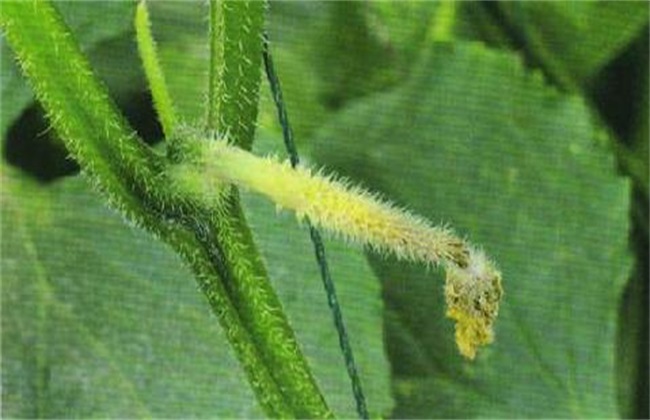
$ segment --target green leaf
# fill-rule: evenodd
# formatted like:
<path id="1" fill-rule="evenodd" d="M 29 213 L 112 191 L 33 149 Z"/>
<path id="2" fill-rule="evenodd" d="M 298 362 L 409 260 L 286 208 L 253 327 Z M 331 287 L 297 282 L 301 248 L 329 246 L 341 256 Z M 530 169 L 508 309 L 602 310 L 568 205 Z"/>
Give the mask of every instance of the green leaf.
<path id="1" fill-rule="evenodd" d="M 13 59 L 13 56 L 8 46 L 4 37 L 0 38 L 0 69 L 2 76 L 0 79 L 0 104 L 2 111 L 0 114 L 0 134 L 3 140 L 0 146 L 0 150 L 4 150 L 5 136 L 7 131 L 16 118 L 18 118 L 23 110 L 32 102 L 33 98 L 31 91 L 20 74 L 19 70 Z"/>
<path id="2" fill-rule="evenodd" d="M 430 36 L 440 8 L 441 2 L 374 2 L 371 7 L 371 15 L 376 23 L 371 26 L 376 36 L 384 39 L 384 43 L 389 45 L 394 58 L 403 74 L 407 74 L 421 53 L 423 44 L 427 41 L 431 41 Z"/>
<path id="3" fill-rule="evenodd" d="M 9 194 L 2 206 L 2 259 L 3 269 L 2 320 L 3 408 L 6 415 L 13 417 L 162 417 L 209 416 L 218 412 L 225 416 L 258 416 L 262 414 L 240 368 L 217 323 L 197 288 L 191 274 L 171 250 L 140 230 L 127 226 L 119 216 L 105 207 L 99 197 L 80 179 L 61 180 L 48 189 L 21 180 L 13 173 L 3 172 L 3 186 Z"/>
<path id="4" fill-rule="evenodd" d="M 4 167 L 2 182 L 6 198 L 2 203 L 2 262 L 3 282 L 2 305 L 2 404 L 5 415 L 12 417 L 261 417 L 265 413 L 259 408 L 241 367 L 190 273 L 173 251 L 141 230 L 126 225 L 118 215 L 104 206 L 98 196 L 79 178 L 63 180 L 46 189 L 28 181 Z M 277 217 L 272 206 L 253 197 L 245 197 L 247 211 L 268 262 L 274 285 L 279 289 L 299 339 L 336 413 L 346 417 L 354 416 L 354 403 L 307 235 L 288 214 Z M 378 415 L 391 409 L 388 367 L 382 344 L 381 305 L 378 282 L 359 250 L 351 252 L 341 244 L 327 243 L 328 253 L 346 312 L 372 410 Z"/>
<path id="5" fill-rule="evenodd" d="M 617 305 L 631 266 L 627 248 L 629 200 L 629 184 L 615 174 L 614 162 L 581 99 L 563 95 L 545 85 L 539 75 L 526 73 L 519 59 L 508 53 L 491 51 L 478 44 L 458 43 L 437 45 L 406 84 L 394 92 L 362 100 L 331 121 L 313 141 L 313 155 L 319 160 L 374 187 L 434 221 L 445 220 L 485 248 L 502 268 L 505 295 L 496 329 L 496 342 L 472 363 L 463 361 L 454 348 L 451 322 L 444 319 L 442 284 L 439 274 L 372 256 L 372 264 L 383 283 L 386 306 L 387 342 L 393 370 L 393 387 L 397 404 L 395 417 L 618 417 L 614 366 Z"/>
<path id="6" fill-rule="evenodd" d="M 319 17 L 323 22 L 313 34 L 312 43 L 319 47 L 311 51 L 309 61 L 314 67 L 319 78 L 323 81 L 319 99 L 329 108 L 336 109 L 353 99 L 363 96 L 386 84 L 389 74 L 391 58 L 387 48 L 370 30 L 368 23 L 369 4 L 361 2 L 324 2 L 324 12 Z"/>
<path id="7" fill-rule="evenodd" d="M 500 3 L 501 9 L 512 28 L 518 33 L 524 46 L 539 64 L 562 86 L 570 88 L 583 87 L 602 68 L 622 51 L 628 43 L 636 37 L 641 29 L 648 24 L 648 4 L 643 2 L 585 1 L 583 2 L 508 2 Z"/>

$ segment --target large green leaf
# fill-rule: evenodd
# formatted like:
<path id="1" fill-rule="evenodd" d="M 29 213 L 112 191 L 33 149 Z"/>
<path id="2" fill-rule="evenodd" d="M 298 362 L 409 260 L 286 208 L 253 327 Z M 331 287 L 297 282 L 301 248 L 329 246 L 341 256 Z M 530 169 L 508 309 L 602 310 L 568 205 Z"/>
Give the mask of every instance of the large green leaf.
<path id="1" fill-rule="evenodd" d="M 495 52 L 477 44 L 440 44 L 425 57 L 412 78 L 400 89 L 359 102 L 331 121 L 313 141 L 313 156 L 353 177 L 358 178 L 434 221 L 448 221 L 493 256 L 503 271 L 505 297 L 496 327 L 496 342 L 473 362 L 463 361 L 454 348 L 451 321 L 445 320 L 439 273 L 428 274 L 425 269 L 371 257 L 374 268 L 383 281 L 386 305 L 387 343 L 393 369 L 393 387 L 397 404 L 395 417 L 614 417 L 618 415 L 615 384 L 615 342 L 617 305 L 631 266 L 627 251 L 629 184 L 615 174 L 613 159 L 580 98 L 563 95 L 545 85 L 540 75 L 527 73 L 518 59 L 509 53 Z"/>
<path id="2" fill-rule="evenodd" d="M 215 319 L 202 299 L 191 276 L 175 254 L 140 231 L 129 227 L 114 213 L 105 208 L 99 198 L 79 179 L 61 181 L 47 189 L 22 181 L 14 174 L 5 172 L 3 181 L 2 234 L 3 293 L 2 316 L 3 409 L 5 414 L 14 417 L 79 417 L 100 416 L 113 417 L 225 415 L 261 415 Z"/>
<path id="3" fill-rule="evenodd" d="M 636 37 L 641 29 L 648 24 L 648 6 L 647 2 L 583 1 L 581 2 L 503 2 L 500 6 L 510 25 L 520 38 L 522 45 L 544 69 L 564 87 L 578 87 L 583 86 L 624 49 L 626 45 Z"/>
<path id="4" fill-rule="evenodd" d="M 3 195 L 2 200 L 2 404 L 4 414 L 11 417 L 215 417 L 259 417 L 263 414 L 218 324 L 201 295 L 192 276 L 170 249 L 140 230 L 125 225 L 81 179 L 66 179 L 46 188 L 27 181 L 5 166 L 2 172 Z M 335 412 L 350 418 L 355 413 L 352 394 L 307 235 L 290 217 L 277 217 L 272 206 L 246 196 L 247 209 L 273 277 L 298 333 L 298 337 Z M 380 285 L 359 251 L 351 252 L 342 245 L 327 243 L 333 274 L 337 281 L 372 412 L 378 415 L 391 409 L 388 367 L 382 344 Z"/>

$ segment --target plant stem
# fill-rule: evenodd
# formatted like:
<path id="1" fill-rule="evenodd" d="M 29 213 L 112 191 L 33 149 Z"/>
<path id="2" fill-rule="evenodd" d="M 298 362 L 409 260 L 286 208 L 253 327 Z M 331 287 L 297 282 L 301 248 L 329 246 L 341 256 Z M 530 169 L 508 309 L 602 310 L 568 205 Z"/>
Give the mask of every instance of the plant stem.
<path id="1" fill-rule="evenodd" d="M 219 101 L 217 93 L 219 90 L 220 79 L 219 78 L 219 66 L 218 61 L 222 55 L 223 49 L 223 37 L 221 32 L 222 27 L 219 23 L 219 6 L 216 0 L 210 0 L 209 5 L 209 39 L 210 55 L 208 79 L 208 100 L 206 120 L 206 127 L 207 131 L 214 130 L 218 127 L 218 122 L 217 115 L 219 107 Z"/>
<path id="2" fill-rule="evenodd" d="M 32 85 L 52 124 L 64 141 L 69 151 L 114 205 L 137 222 L 153 229 L 157 226 L 156 220 L 139 198 L 139 194 L 151 189 L 165 163 L 142 142 L 138 140 L 107 94 L 106 90 L 93 75 L 90 66 L 83 56 L 57 11 L 50 2 L 6 2 L 0 9 L 0 22 L 7 40 L 18 56 L 19 63 Z"/>
<path id="3" fill-rule="evenodd" d="M 255 245 L 241 207 L 237 190 L 232 188 L 223 200 L 222 217 L 218 218 L 214 226 L 217 241 L 223 244 L 233 281 L 227 285 L 229 294 L 242 310 L 242 320 L 258 345 L 263 350 L 262 356 L 267 364 L 275 368 L 270 372 L 280 386 L 289 405 L 299 417 L 328 417 L 332 415 L 318 387 L 270 282 L 268 274 Z M 264 3 L 257 1 L 233 2 L 210 0 L 210 61 L 206 127 L 208 132 L 226 136 L 235 144 L 245 149 L 251 149 L 257 114 L 262 48 L 262 33 L 264 17 Z M 267 310 L 257 310 L 261 301 Z"/>
<path id="4" fill-rule="evenodd" d="M 210 61 L 207 118 L 206 126 L 209 131 L 216 131 L 222 136 L 226 136 L 242 148 L 250 150 L 253 140 L 258 109 L 257 104 L 259 90 L 262 49 L 262 32 L 265 2 L 261 1 L 226 1 L 210 0 Z"/>
<path id="5" fill-rule="evenodd" d="M 137 5 L 135 22 L 137 43 L 139 52 L 149 85 L 155 107 L 165 135 L 167 137 L 171 136 L 177 120 L 171 98 L 167 88 L 163 72 L 158 59 L 156 49 L 156 45 L 151 32 L 151 25 L 148 12 L 145 1 L 141 0 Z"/>
<path id="6" fill-rule="evenodd" d="M 149 230 L 171 245 L 191 268 L 245 370 L 262 407 L 270 417 L 322 417 L 331 416 L 297 348 L 287 321 L 265 277 L 257 276 L 260 264 L 243 259 L 253 251 L 237 247 L 252 242 L 235 195 L 223 212 L 233 218 L 225 218 L 193 202 L 166 177 L 167 162 L 144 144 L 130 128 L 108 96 L 106 90 L 94 76 L 89 65 L 59 14 L 50 2 L 5 2 L 0 9 L 0 24 L 6 37 L 51 121 L 72 155 L 112 204 L 130 220 Z M 246 284 L 236 280 L 243 272 L 251 273 Z M 234 238 L 238 241 L 224 240 L 224 231 Z M 298 373 L 294 373 L 294 362 L 299 366 Z"/>

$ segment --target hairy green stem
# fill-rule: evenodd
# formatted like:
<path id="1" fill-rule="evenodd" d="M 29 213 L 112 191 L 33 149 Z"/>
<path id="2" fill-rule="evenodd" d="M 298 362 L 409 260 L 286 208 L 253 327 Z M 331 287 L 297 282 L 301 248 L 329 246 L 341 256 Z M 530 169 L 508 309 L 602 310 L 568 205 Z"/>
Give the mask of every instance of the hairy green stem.
<path id="1" fill-rule="evenodd" d="M 217 0 L 209 0 L 209 37 L 210 57 L 208 79 L 208 99 L 206 121 L 206 128 L 208 131 L 217 129 L 218 123 L 217 113 L 219 108 L 218 103 L 219 102 L 217 94 L 220 85 L 219 74 L 219 66 L 218 62 L 223 53 L 223 46 L 222 25 L 219 25 L 219 5 Z"/>
<path id="2" fill-rule="evenodd" d="M 208 228 L 214 233 L 210 240 L 221 247 L 218 254 L 225 272 L 223 276 L 226 293 L 238 309 L 242 322 L 261 351 L 260 355 L 270 368 L 270 374 L 286 402 L 297 416 L 326 416 L 329 411 L 301 352 L 293 332 L 283 312 L 281 304 L 272 287 L 268 275 L 254 243 L 239 202 L 238 193 L 234 188 L 229 190 L 218 207 L 219 218 L 213 218 Z M 257 94 L 260 76 L 257 60 L 242 60 L 242 55 L 230 53 L 229 44 L 250 45 L 251 53 L 255 53 L 254 43 L 259 43 L 263 20 L 260 16 L 248 18 L 249 26 L 244 32 L 237 26 L 223 24 L 219 22 L 237 20 L 232 15 L 261 13 L 263 9 L 252 7 L 226 7 L 224 3 L 212 2 L 210 6 L 211 23 L 210 40 L 211 51 L 210 70 L 207 130 L 251 136 L 242 140 L 239 144 L 251 144 L 255 120 L 245 121 L 222 118 L 214 118 L 218 112 L 242 113 L 256 116 L 258 99 Z M 140 50 L 147 53 L 142 55 L 143 62 L 158 112 L 162 120 L 177 121 L 158 62 L 144 3 L 140 3 L 136 23 Z M 169 140 L 168 149 L 173 160 L 182 159 L 182 145 L 186 140 L 182 131 Z M 223 76 L 223 69 L 239 67 L 237 78 L 230 79 L 230 85 L 217 82 L 218 76 Z M 264 402 L 268 397 L 268 389 L 259 388 L 259 399 Z M 236 131 L 242 124 L 252 129 L 245 131 Z M 177 127 L 169 125 L 165 131 L 171 133 Z M 273 410 L 267 409 L 268 415 L 278 415 Z M 252 382 L 257 380 L 252 372 L 249 376 Z M 245 91 L 240 91 L 240 86 L 249 86 Z M 253 366 L 244 366 L 248 372 Z M 222 100 L 228 98 L 236 100 Z"/>
<path id="3" fill-rule="evenodd" d="M 171 97 L 166 86 L 164 75 L 157 56 L 156 45 L 151 30 L 151 25 L 148 12 L 145 1 L 143 0 L 138 5 L 136 11 L 135 23 L 137 43 L 139 52 L 143 65 L 157 113 L 163 129 L 165 136 L 169 137 L 172 133 L 177 121 Z"/>
<path id="4" fill-rule="evenodd" d="M 270 283 L 268 274 L 255 245 L 241 207 L 236 188 L 230 188 L 223 200 L 223 216 L 218 219 L 215 227 L 218 243 L 223 243 L 233 280 L 229 287 L 229 291 L 234 301 L 243 309 L 243 322 L 248 326 L 260 348 L 265 349 L 263 356 L 268 364 L 275 367 L 271 374 L 282 388 L 287 401 L 299 417 L 328 417 L 332 415 L 319 389 L 276 295 Z M 209 133 L 218 133 L 227 137 L 239 147 L 250 149 L 254 137 L 259 87 L 261 79 L 262 35 L 264 16 L 264 3 L 259 1 L 247 1 L 233 2 L 210 0 L 210 61 L 206 128 Z M 263 311 L 255 310 L 261 301 L 268 310 Z"/>
<path id="5" fill-rule="evenodd" d="M 50 2 L 5 2 L 0 9 L 0 24 L 38 98 L 48 114 L 51 124 L 61 136 L 73 157 L 114 206 L 128 218 L 152 232 L 174 247 L 191 268 L 245 370 L 262 407 L 270 417 L 323 417 L 331 414 L 319 393 L 293 338 L 293 334 L 266 277 L 261 275 L 259 257 L 252 263 L 240 257 L 253 254 L 250 248 L 242 248 L 252 242 L 240 210 L 236 194 L 232 194 L 222 212 L 216 214 L 192 201 L 167 178 L 166 161 L 141 141 L 118 112 L 103 86 L 94 76 L 89 65 L 59 14 Z M 241 282 L 239 278 L 248 278 L 249 282 Z"/>
<path id="6" fill-rule="evenodd" d="M 117 110 L 101 83 L 93 76 L 91 68 L 80 52 L 60 16 L 49 2 L 6 2 L 0 9 L 1 24 L 6 38 L 15 51 L 24 72 L 30 81 L 39 100 L 47 112 L 50 122 L 63 139 L 70 152 L 97 185 L 105 192 L 112 203 L 131 218 L 146 226 L 153 228 L 156 224 L 155 218 L 144 206 L 139 196 L 152 189 L 162 169 L 164 162 L 140 141 Z M 158 191 L 162 195 L 170 191 Z"/>
<path id="7" fill-rule="evenodd" d="M 210 0 L 210 62 L 207 117 L 206 126 L 209 131 L 216 131 L 222 136 L 226 135 L 242 148 L 251 149 L 257 117 L 257 100 L 259 91 L 262 50 L 262 31 L 265 1 L 226 1 Z"/>

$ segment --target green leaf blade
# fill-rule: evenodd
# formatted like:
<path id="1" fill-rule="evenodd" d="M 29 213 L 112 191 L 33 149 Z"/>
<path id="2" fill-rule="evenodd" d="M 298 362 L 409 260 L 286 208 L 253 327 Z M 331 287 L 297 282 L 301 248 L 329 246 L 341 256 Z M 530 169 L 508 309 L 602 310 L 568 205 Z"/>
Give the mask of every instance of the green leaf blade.
<path id="1" fill-rule="evenodd" d="M 584 104 L 577 98 L 564 96 L 545 86 L 539 76 L 526 74 L 520 62 L 509 54 L 490 51 L 478 44 L 437 45 L 406 84 L 395 92 L 362 101 L 339 116 L 314 140 L 314 155 L 347 174 L 357 176 L 433 220 L 447 221 L 483 245 L 502 268 L 505 295 L 496 329 L 496 342 L 473 364 L 463 363 L 455 353 L 449 321 L 443 319 L 443 301 L 439 276 L 427 276 L 423 269 L 372 257 L 373 266 L 383 280 L 386 299 L 389 351 L 393 365 L 398 417 L 512 417 L 617 417 L 614 359 L 617 306 L 631 265 L 627 247 L 629 184 L 615 175 L 612 155 L 597 140 L 600 136 Z"/>
<path id="2" fill-rule="evenodd" d="M 4 172 L 3 185 L 10 190 L 12 199 L 2 202 L 2 235 L 12 241 L 3 241 L 3 410 L 10 416 L 83 417 L 98 415 L 113 417 L 209 416 L 216 412 L 224 416 L 258 417 L 262 414 L 241 370 L 220 329 L 191 281 L 191 274 L 169 248 L 154 241 L 143 231 L 125 225 L 117 214 L 107 209 L 80 179 L 67 180 L 47 188 L 21 181 L 17 175 Z M 45 375 L 46 380 L 38 393 L 31 392 L 33 379 Z M 215 398 L 225 394 L 233 395 L 231 399 Z"/>
<path id="3" fill-rule="evenodd" d="M 264 407 L 257 401 L 223 331 L 190 280 L 192 274 L 170 248 L 160 244 L 140 230 L 125 225 L 117 214 L 105 207 L 80 179 L 68 179 L 44 188 L 22 180 L 18 174 L 3 172 L 3 185 L 10 193 L 2 205 L 3 267 L 2 319 L 3 410 L 9 416 L 33 417 L 39 414 L 60 417 L 110 416 L 115 417 L 224 417 L 253 418 L 265 415 Z M 312 256 L 303 252 L 309 241 L 291 216 L 278 217 L 271 205 L 246 195 L 247 215 L 252 221 L 265 256 L 269 261 L 273 285 L 278 289 L 302 345 L 333 407 L 346 417 L 355 415 L 347 380 Z M 391 409 L 387 361 L 381 343 L 381 305 L 377 280 L 360 251 L 350 253 L 346 246 L 331 244 L 330 256 L 335 262 L 335 274 L 347 283 L 340 286 L 341 301 L 351 308 L 349 319 L 373 410 L 379 415 Z M 49 371 L 47 385 L 35 394 L 36 383 Z"/>
<path id="4" fill-rule="evenodd" d="M 630 41 L 637 36 L 643 27 L 648 25 L 648 5 L 640 2 L 586 1 L 585 2 L 527 3 L 505 3 L 500 5 L 500 9 L 512 28 L 523 38 L 523 44 L 535 61 L 561 86 L 566 89 L 576 89 L 587 86 L 604 66 L 615 58 Z"/>

